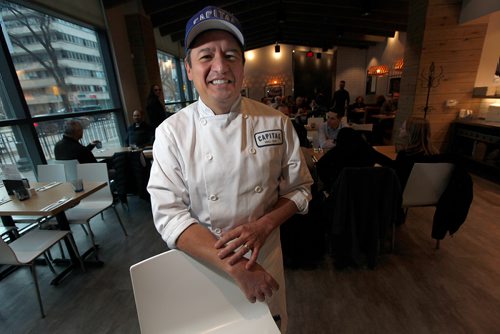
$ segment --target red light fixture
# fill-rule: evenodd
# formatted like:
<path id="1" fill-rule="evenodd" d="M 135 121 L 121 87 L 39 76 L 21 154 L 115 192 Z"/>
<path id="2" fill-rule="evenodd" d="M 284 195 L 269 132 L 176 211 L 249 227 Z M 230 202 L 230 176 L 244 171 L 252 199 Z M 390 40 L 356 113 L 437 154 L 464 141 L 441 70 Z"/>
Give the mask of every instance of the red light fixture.
<path id="1" fill-rule="evenodd" d="M 307 57 L 313 57 L 314 55 L 315 54 L 311 51 L 308 51 L 306 54 Z"/>

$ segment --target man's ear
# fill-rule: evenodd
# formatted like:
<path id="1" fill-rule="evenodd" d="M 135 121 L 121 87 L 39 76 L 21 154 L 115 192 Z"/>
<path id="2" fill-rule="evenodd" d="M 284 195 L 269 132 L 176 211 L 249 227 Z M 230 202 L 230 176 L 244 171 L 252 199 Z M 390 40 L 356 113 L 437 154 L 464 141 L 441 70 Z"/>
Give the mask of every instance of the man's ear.
<path id="1" fill-rule="evenodd" d="M 190 68 L 189 64 L 185 58 L 184 60 L 184 64 L 188 78 L 191 81 L 193 81 L 192 77 L 191 66 Z"/>

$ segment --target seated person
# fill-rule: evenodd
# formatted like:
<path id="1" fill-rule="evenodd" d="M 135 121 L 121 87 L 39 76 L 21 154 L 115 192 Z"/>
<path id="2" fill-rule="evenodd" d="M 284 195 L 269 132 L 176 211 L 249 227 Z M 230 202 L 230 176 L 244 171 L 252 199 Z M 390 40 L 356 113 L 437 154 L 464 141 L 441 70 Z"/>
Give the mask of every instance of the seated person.
<path id="1" fill-rule="evenodd" d="M 96 163 L 97 161 L 91 151 L 100 141 L 95 140 L 86 146 L 84 146 L 79 142 L 83 135 L 83 128 L 80 122 L 76 120 L 68 120 L 64 126 L 63 138 L 55 144 L 54 151 L 55 159 L 60 160 L 71 160 L 75 159 L 79 161 L 79 163 Z"/>
<path id="2" fill-rule="evenodd" d="M 364 110 L 360 113 L 360 109 L 364 109 L 366 106 L 364 102 L 364 98 L 362 96 L 358 96 L 353 104 L 349 105 L 348 107 L 348 111 L 347 115 L 348 119 L 349 122 L 358 123 L 363 123 L 365 115 Z"/>
<path id="3" fill-rule="evenodd" d="M 308 138 L 307 137 L 307 130 L 304 125 L 304 124 L 301 123 L 296 121 L 296 119 L 292 119 L 294 120 L 291 120 L 300 142 L 300 146 L 303 147 L 307 147 L 307 148 L 311 147 L 311 143 L 310 143 Z M 277 110 L 281 111 L 281 112 L 289 117 L 290 117 L 290 109 L 287 105 L 283 104 L 280 104 L 277 108 Z"/>
<path id="4" fill-rule="evenodd" d="M 326 153 L 317 163 L 317 170 L 319 178 L 323 185 L 323 189 L 330 192 L 331 188 L 344 167 L 372 167 L 376 164 L 388 167 L 393 167 L 393 161 L 383 154 L 377 151 L 367 143 L 359 132 L 351 128 L 347 127 L 341 129 L 338 134 L 337 141 L 337 145 Z"/>
<path id="5" fill-rule="evenodd" d="M 382 104 L 381 109 L 381 113 L 390 113 L 395 112 L 398 108 L 399 93 L 395 92 L 392 95 L 391 99 L 387 100 Z"/>
<path id="6" fill-rule="evenodd" d="M 319 144 L 321 148 L 325 149 L 329 149 L 334 148 L 337 137 L 339 130 L 347 126 L 344 122 L 343 123 L 336 112 L 331 111 L 327 113 L 327 119 L 325 123 L 319 128 Z"/>
<path id="7" fill-rule="evenodd" d="M 135 110 L 133 113 L 133 119 L 134 123 L 128 127 L 128 131 L 127 138 L 127 142 L 130 147 L 134 145 L 141 148 L 147 146 L 152 145 L 154 138 L 154 129 L 148 124 L 143 120 L 143 113 L 139 110 Z"/>
<path id="8" fill-rule="evenodd" d="M 415 117 L 411 117 L 406 120 L 399 135 L 399 137 L 403 142 L 397 155 L 395 164 L 396 170 L 402 188 L 403 190 L 405 186 L 415 162 L 432 162 L 436 159 L 441 159 L 441 157 L 438 158 L 438 153 L 431 143 L 431 131 L 429 121 L 426 119 Z"/>

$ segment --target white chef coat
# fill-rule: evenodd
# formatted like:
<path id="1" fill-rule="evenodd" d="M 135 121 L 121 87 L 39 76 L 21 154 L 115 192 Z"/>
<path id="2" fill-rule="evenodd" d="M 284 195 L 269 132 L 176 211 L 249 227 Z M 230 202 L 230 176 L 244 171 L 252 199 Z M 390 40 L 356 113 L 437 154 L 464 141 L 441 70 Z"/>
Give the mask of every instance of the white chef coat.
<path id="1" fill-rule="evenodd" d="M 255 221 L 273 209 L 279 198 L 284 197 L 294 202 L 302 214 L 307 212 L 308 202 L 311 198 L 310 187 L 312 180 L 301 152 L 298 139 L 290 120 L 283 114 L 259 102 L 246 98 L 239 98 L 228 114 L 216 115 L 200 100 L 181 110 L 162 123 L 156 130 L 153 152 L 153 162 L 148 188 L 150 193 L 155 226 L 170 248 L 175 248 L 178 236 L 190 225 L 199 222 L 219 237 L 222 232 L 242 224 Z M 279 234 L 279 227 L 271 233 L 260 253 L 258 261 L 281 285 L 276 296 L 284 308 L 285 298 L 284 277 Z M 280 314 L 286 326 L 286 308 Z"/>

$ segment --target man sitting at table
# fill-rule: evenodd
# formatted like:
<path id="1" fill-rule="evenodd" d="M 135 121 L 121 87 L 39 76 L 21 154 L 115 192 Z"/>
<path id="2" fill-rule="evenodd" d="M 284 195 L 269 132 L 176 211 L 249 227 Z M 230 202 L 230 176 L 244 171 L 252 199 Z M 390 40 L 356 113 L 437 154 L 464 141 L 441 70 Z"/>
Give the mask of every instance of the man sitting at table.
<path id="1" fill-rule="evenodd" d="M 71 160 L 75 159 L 79 161 L 79 163 L 96 163 L 97 161 L 91 151 L 100 141 L 95 140 L 86 146 L 84 146 L 79 142 L 83 135 L 83 128 L 80 122 L 76 120 L 68 120 L 64 126 L 63 138 L 55 144 L 54 152 L 56 160 Z"/>
<path id="2" fill-rule="evenodd" d="M 331 111 L 327 113 L 327 119 L 325 123 L 319 128 L 319 143 L 321 148 L 326 149 L 330 149 L 334 147 L 338 133 L 340 129 L 346 126 L 341 120 L 339 116 L 336 112 Z"/>
<path id="3" fill-rule="evenodd" d="M 127 143 L 131 146 L 144 147 L 152 144 L 154 140 L 154 130 L 149 124 L 144 121 L 142 112 L 139 110 L 135 110 L 133 113 L 133 119 L 134 123 L 128 127 Z"/>

